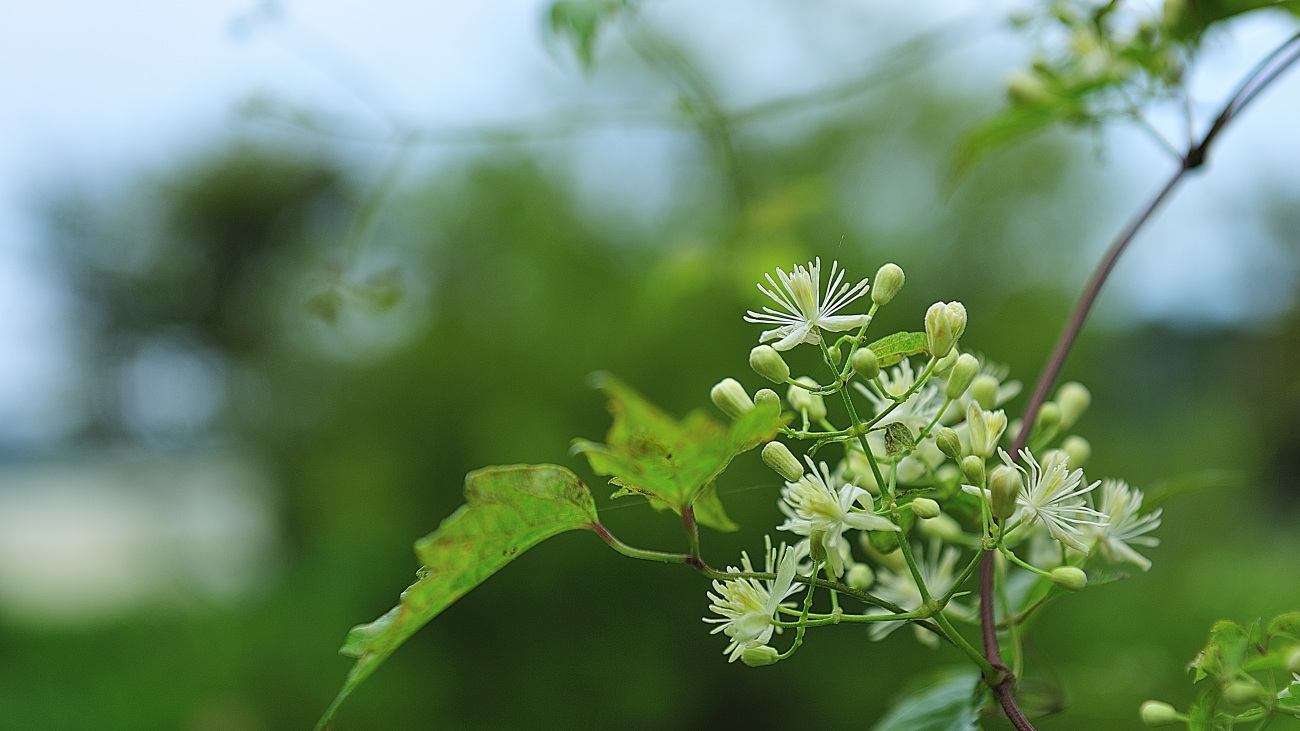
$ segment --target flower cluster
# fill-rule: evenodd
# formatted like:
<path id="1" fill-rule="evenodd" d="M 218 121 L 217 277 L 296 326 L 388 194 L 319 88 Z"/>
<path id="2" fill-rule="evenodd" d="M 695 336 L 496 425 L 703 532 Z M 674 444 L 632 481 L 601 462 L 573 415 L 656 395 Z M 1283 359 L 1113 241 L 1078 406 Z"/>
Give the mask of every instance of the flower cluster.
<path id="1" fill-rule="evenodd" d="M 752 395 L 735 379 L 726 379 L 714 390 L 714 402 L 733 419 L 765 400 L 781 403 L 785 414 L 781 437 L 763 447 L 763 460 L 785 480 L 778 505 L 786 520 L 775 527 L 799 537 L 793 547 L 773 550 L 769 539 L 765 573 L 715 580 L 710 621 L 731 640 L 724 652 L 751 665 L 771 664 L 796 650 L 807 627 L 861 622 L 877 640 L 910 621 L 923 643 L 937 644 L 941 636 L 960 644 L 951 623 L 979 621 L 968 599 L 974 567 L 991 550 L 1003 561 L 1004 622 L 1024 621 L 1043 604 L 1044 591 L 1078 591 L 1087 584 L 1087 571 L 1100 564 L 1127 564 L 1146 571 L 1151 561 L 1135 548 L 1158 545 L 1151 532 L 1160 525 L 1160 510 L 1143 511 L 1143 493 L 1120 480 L 1088 480 L 1083 470 L 1092 448 L 1071 430 L 1092 399 L 1081 383 L 1064 383 L 1023 436 L 1024 425 L 1008 419 L 1004 406 L 1021 391 L 1004 367 L 962 349 L 968 314 L 961 302 L 937 302 L 924 313 L 921 332 L 895 334 L 873 340 L 866 335 L 879 308 L 891 302 L 904 284 L 903 270 L 891 263 L 879 269 L 873 289 L 864 278 L 853 285 L 835 261 L 822 296 L 820 259 L 768 275 L 757 288 L 775 304 L 746 314 L 745 321 L 776 326 L 761 333 L 749 361 L 757 374 L 789 390 L 782 396 L 767 388 Z M 801 345 L 815 346 L 827 371 L 821 378 L 792 372 L 783 355 Z M 795 644 L 783 655 L 767 645 L 782 625 L 799 628 Z M 809 587 L 801 610 L 781 603 L 804 586 Z M 871 292 L 870 303 L 860 315 L 843 312 Z M 866 605 L 857 611 L 840 605 L 851 598 Z M 742 556 L 743 574 L 754 574 L 748 556 Z M 792 446 L 804 443 L 802 464 Z M 818 593 L 830 605 L 815 608 Z"/>

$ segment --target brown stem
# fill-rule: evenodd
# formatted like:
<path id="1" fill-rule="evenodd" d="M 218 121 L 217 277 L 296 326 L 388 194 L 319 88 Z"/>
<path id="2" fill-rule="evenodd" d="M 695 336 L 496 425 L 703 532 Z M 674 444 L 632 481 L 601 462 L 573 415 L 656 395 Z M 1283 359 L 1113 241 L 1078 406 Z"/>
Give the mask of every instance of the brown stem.
<path id="1" fill-rule="evenodd" d="M 1038 412 L 1055 382 L 1101 289 L 1118 260 L 1139 232 L 1188 173 L 1204 165 L 1210 145 L 1233 119 L 1288 68 L 1300 60 L 1300 33 L 1296 33 L 1260 62 L 1245 79 L 1200 140 L 1190 145 L 1178 168 L 1154 197 L 1129 223 L 1110 246 L 1093 274 L 1066 324 L 1026 406 L 1020 429 L 1013 442 L 1012 455 L 1018 461 L 1020 450 L 1025 446 Z M 1006 674 L 994 679 L 986 679 L 1013 725 L 1020 731 L 1035 731 L 1017 705 L 1013 696 L 1014 678 L 1001 661 L 994 607 L 994 560 L 991 552 L 982 559 L 980 569 L 980 615 L 985 654 L 991 665 Z"/>

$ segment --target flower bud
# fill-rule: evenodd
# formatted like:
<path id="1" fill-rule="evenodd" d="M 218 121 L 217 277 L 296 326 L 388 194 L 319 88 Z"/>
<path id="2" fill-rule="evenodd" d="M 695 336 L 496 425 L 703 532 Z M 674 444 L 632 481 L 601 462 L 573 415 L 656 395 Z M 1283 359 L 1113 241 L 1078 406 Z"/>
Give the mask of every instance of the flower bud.
<path id="1" fill-rule="evenodd" d="M 785 383 L 790 375 L 790 369 L 779 353 L 769 345 L 759 345 L 751 350 L 749 360 L 751 367 L 757 374 L 774 383 Z"/>
<path id="2" fill-rule="evenodd" d="M 862 378 L 868 380 L 873 380 L 879 375 L 880 369 L 878 357 L 871 348 L 863 347 L 855 351 L 851 358 L 851 364 L 854 371 Z"/>
<path id="3" fill-rule="evenodd" d="M 871 548 L 878 553 L 885 554 L 889 554 L 895 552 L 901 552 L 895 532 L 889 531 L 884 531 L 872 530 L 863 532 Z"/>
<path id="4" fill-rule="evenodd" d="M 970 455 L 961 460 L 961 469 L 966 478 L 969 483 L 978 487 L 983 487 L 985 484 L 985 476 L 986 476 L 984 459 L 975 455 Z"/>
<path id="5" fill-rule="evenodd" d="M 977 404 L 973 402 L 967 407 L 967 422 L 969 429 L 971 449 L 973 454 L 986 458 L 990 457 L 994 453 L 1007 425 L 1006 413 L 1001 410 L 986 412 Z"/>
<path id="6" fill-rule="evenodd" d="M 806 411 L 810 420 L 816 421 L 826 416 L 826 410 L 823 398 L 820 394 L 815 394 L 800 386 L 791 386 L 787 394 L 787 401 L 795 411 Z M 795 379 L 800 383 L 810 387 L 816 387 L 816 382 L 806 375 Z"/>
<path id="7" fill-rule="evenodd" d="M 971 398 L 985 410 L 989 410 L 996 406 L 998 391 L 1000 385 L 996 377 L 989 374 L 979 374 L 973 380 L 970 389 Z"/>
<path id="8" fill-rule="evenodd" d="M 1296 674 L 1300 674 L 1300 646 L 1298 646 L 1293 648 L 1288 656 L 1286 666 L 1288 671 Z"/>
<path id="9" fill-rule="evenodd" d="M 827 561 L 828 557 L 825 542 L 826 532 L 822 530 L 814 530 L 810 533 L 809 542 L 810 558 L 814 561 L 824 565 Z"/>
<path id="10" fill-rule="evenodd" d="M 1067 456 L 1067 465 L 1070 470 L 1081 469 L 1091 456 L 1091 447 L 1089 442 L 1083 437 L 1076 435 L 1072 435 L 1063 440 L 1060 448 Z"/>
<path id="11" fill-rule="evenodd" d="M 1224 689 L 1223 697 L 1233 704 L 1243 706 L 1254 705 L 1260 700 L 1263 689 L 1256 681 L 1239 680 L 1231 683 Z"/>
<path id="12" fill-rule="evenodd" d="M 961 447 L 959 438 L 955 431 L 948 427 L 943 427 L 938 432 L 936 436 L 936 443 L 941 452 L 949 458 L 955 460 L 959 458 L 961 454 Z"/>
<path id="13" fill-rule="evenodd" d="M 937 302 L 928 309 L 925 318 L 925 330 L 927 337 L 928 349 L 934 357 L 941 358 L 948 354 L 964 332 L 967 322 L 967 314 L 963 304 L 956 301 L 949 303 Z"/>
<path id="14" fill-rule="evenodd" d="M 776 392 L 770 389 L 764 388 L 756 392 L 754 396 L 754 402 L 756 406 L 761 406 L 767 404 L 774 404 L 775 410 L 779 412 L 781 407 L 780 397 Z"/>
<path id="15" fill-rule="evenodd" d="M 911 502 L 912 510 L 915 516 L 919 518 L 933 518 L 939 515 L 941 512 L 939 504 L 933 499 L 921 497 L 922 498 L 916 498 Z"/>
<path id="16" fill-rule="evenodd" d="M 843 354 L 840 343 L 837 343 L 826 350 L 832 365 L 838 368 L 843 360 Z"/>
<path id="17" fill-rule="evenodd" d="M 961 525 L 954 519 L 947 514 L 942 513 L 932 518 L 924 518 L 918 521 L 918 528 L 924 536 L 950 543 L 959 542 L 963 536 Z"/>
<path id="18" fill-rule="evenodd" d="M 743 651 L 741 657 L 742 663 L 750 667 L 760 667 L 774 664 L 779 661 L 779 653 L 772 647 L 765 645 L 759 645 L 761 646 L 748 648 Z"/>
<path id="19" fill-rule="evenodd" d="M 1034 420 L 1034 426 L 1030 434 L 1036 436 L 1055 433 L 1061 423 L 1062 412 L 1060 406 L 1054 402 L 1049 401 L 1042 404 Z"/>
<path id="20" fill-rule="evenodd" d="M 875 305 L 883 306 L 889 303 L 901 289 L 905 281 L 905 276 L 902 268 L 893 263 L 887 263 L 879 268 L 876 274 L 875 282 L 872 291 L 872 300 Z"/>
<path id="21" fill-rule="evenodd" d="M 1060 409 L 1060 428 L 1064 430 L 1074 425 L 1091 404 L 1091 393 L 1083 384 L 1072 381 L 1061 385 L 1057 390 L 1055 400 Z"/>
<path id="22" fill-rule="evenodd" d="M 1148 700 L 1141 705 L 1139 713 L 1143 723 L 1149 726 L 1161 726 L 1173 724 L 1177 721 L 1177 710 L 1172 706 L 1163 702 L 1152 700 Z"/>
<path id="23" fill-rule="evenodd" d="M 945 385 L 944 392 L 946 397 L 952 399 L 959 399 L 971 384 L 979 370 L 979 360 L 972 355 L 963 353 L 956 361 Z"/>
<path id="24" fill-rule="evenodd" d="M 1051 580 L 1054 585 L 1067 591 L 1076 592 L 1081 590 L 1087 585 L 1087 577 L 1085 571 L 1073 566 L 1061 566 L 1051 570 Z"/>
<path id="25" fill-rule="evenodd" d="M 798 460 L 783 443 L 776 441 L 771 441 L 763 449 L 761 455 L 763 462 L 789 482 L 796 482 L 803 477 L 804 471 Z"/>
<path id="26" fill-rule="evenodd" d="M 946 356 L 939 358 L 933 371 L 934 375 L 942 376 L 948 373 L 953 367 L 961 354 L 955 346 Z"/>
<path id="27" fill-rule="evenodd" d="M 735 379 L 727 378 L 721 381 L 712 388 L 710 394 L 711 399 L 718 408 L 732 418 L 736 418 L 753 409 L 754 405 L 744 388 Z"/>
<path id="28" fill-rule="evenodd" d="M 989 477 L 990 500 L 992 515 L 1001 520 L 1007 520 L 1013 515 L 1016 509 L 1018 497 L 1023 487 L 1022 477 L 1019 471 L 1013 467 L 1004 464 L 996 466 L 991 471 Z"/>
<path id="29" fill-rule="evenodd" d="M 852 588 L 860 590 L 867 590 L 874 582 L 874 573 L 870 566 L 864 563 L 857 563 L 850 568 L 846 575 L 845 582 Z"/>

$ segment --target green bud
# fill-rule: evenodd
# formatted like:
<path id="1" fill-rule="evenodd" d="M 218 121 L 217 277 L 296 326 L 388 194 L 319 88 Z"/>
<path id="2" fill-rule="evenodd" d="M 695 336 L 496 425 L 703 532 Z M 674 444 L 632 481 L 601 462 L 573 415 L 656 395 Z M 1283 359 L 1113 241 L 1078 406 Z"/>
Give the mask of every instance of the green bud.
<path id="1" fill-rule="evenodd" d="M 1081 590 L 1087 585 L 1087 574 L 1082 570 L 1073 566 L 1061 566 L 1051 570 L 1051 580 L 1054 585 L 1067 591 L 1076 592 Z"/>
<path id="2" fill-rule="evenodd" d="M 967 312 L 962 303 L 954 301 L 950 303 L 937 302 L 928 309 L 924 319 L 927 338 L 928 349 L 933 356 L 941 358 L 947 355 L 963 334 L 967 323 Z"/>
<path id="3" fill-rule="evenodd" d="M 924 536 L 950 543 L 957 543 L 964 537 L 961 525 L 954 519 L 943 512 L 936 516 L 931 518 L 924 518 L 918 521 L 918 528 Z"/>
<path id="4" fill-rule="evenodd" d="M 934 371 L 934 375 L 938 376 L 942 376 L 948 373 L 953 368 L 961 354 L 956 348 L 952 348 L 946 356 L 939 358 L 935 365 Z"/>
<path id="5" fill-rule="evenodd" d="M 748 648 L 743 651 L 741 657 L 742 663 L 750 667 L 760 667 L 774 664 L 779 661 L 779 653 L 772 647 L 766 645 L 762 645 L 757 647 Z"/>
<path id="6" fill-rule="evenodd" d="M 972 382 L 970 389 L 971 398 L 985 410 L 991 410 L 996 406 L 997 396 L 1000 384 L 994 376 L 987 374 L 978 374 Z"/>
<path id="7" fill-rule="evenodd" d="M 919 518 L 933 518 L 939 515 L 941 512 L 939 504 L 933 499 L 921 497 L 922 498 L 915 498 L 911 503 L 913 513 Z"/>
<path id="8" fill-rule="evenodd" d="M 774 383 L 785 383 L 790 375 L 790 369 L 780 354 L 775 349 L 768 345 L 759 345 L 751 350 L 749 361 L 751 367 L 757 374 Z"/>
<path id="9" fill-rule="evenodd" d="M 741 384 L 732 378 L 725 378 L 712 388 L 710 394 L 711 399 L 716 406 L 730 417 L 736 418 L 753 409 L 754 405 L 749 396 Z"/>
<path id="10" fill-rule="evenodd" d="M 901 289 L 905 281 L 905 276 L 902 268 L 893 263 L 887 263 L 879 268 L 876 274 L 874 286 L 871 291 L 873 303 L 880 306 L 888 304 Z"/>
<path id="11" fill-rule="evenodd" d="M 985 484 L 985 463 L 984 459 L 976 455 L 970 455 L 961 460 L 961 465 L 962 471 L 969 483 L 977 487 L 983 487 Z"/>
<path id="12" fill-rule="evenodd" d="M 936 443 L 941 452 L 950 459 L 956 460 L 960 458 L 961 452 L 961 447 L 959 438 L 955 431 L 948 427 L 943 427 L 938 432 L 936 436 Z"/>
<path id="13" fill-rule="evenodd" d="M 833 346 L 829 347 L 827 351 L 832 365 L 837 368 L 843 362 L 843 354 L 839 343 L 838 342 Z"/>
<path id="14" fill-rule="evenodd" d="M 815 421 L 822 419 L 826 416 L 826 407 L 822 396 L 810 392 L 804 388 L 792 385 L 787 393 L 787 401 L 795 411 L 807 411 L 809 419 Z M 810 387 L 816 387 L 816 382 L 808 376 L 800 376 L 797 381 Z"/>
<path id="15" fill-rule="evenodd" d="M 1141 705 L 1139 713 L 1143 723 L 1149 726 L 1161 726 L 1173 724 L 1177 721 L 1177 710 L 1172 706 L 1163 702 L 1152 700 L 1148 700 Z"/>
<path id="16" fill-rule="evenodd" d="M 867 590 L 874 582 L 874 573 L 870 566 L 864 563 L 857 563 L 848 570 L 845 580 L 849 587 L 860 590 Z"/>
<path id="17" fill-rule="evenodd" d="M 1091 456 L 1091 447 L 1089 442 L 1084 438 L 1077 435 L 1072 435 L 1063 440 L 1060 448 L 1067 456 L 1067 465 L 1070 470 L 1081 469 Z"/>
<path id="18" fill-rule="evenodd" d="M 1068 429 L 1075 424 L 1091 404 L 1091 393 L 1083 384 L 1071 381 L 1061 385 L 1057 390 L 1055 400 L 1060 409 L 1060 429 Z"/>
<path id="19" fill-rule="evenodd" d="M 1300 645 L 1291 650 L 1288 656 L 1286 665 L 1289 672 L 1300 674 Z"/>
<path id="20" fill-rule="evenodd" d="M 1062 413 L 1060 406 L 1054 402 L 1049 401 L 1042 404 L 1036 416 L 1031 434 L 1038 435 L 1053 433 L 1060 426 Z"/>
<path id="21" fill-rule="evenodd" d="M 1013 467 L 1004 464 L 995 466 L 990 472 L 989 477 L 990 503 L 993 515 L 1000 520 L 1007 520 L 1016 511 L 1017 499 L 1023 487 L 1023 481 L 1020 472 Z"/>
<path id="22" fill-rule="evenodd" d="M 756 392 L 754 396 L 754 402 L 756 406 L 768 404 L 773 404 L 778 412 L 780 411 L 781 403 L 779 395 L 774 391 L 770 389 L 764 388 Z"/>
<path id="23" fill-rule="evenodd" d="M 898 541 L 895 532 L 891 531 L 883 531 L 874 530 L 870 531 L 864 531 L 863 535 L 865 535 L 871 546 L 876 552 L 883 554 L 888 554 L 896 551 L 900 551 Z"/>
<path id="24" fill-rule="evenodd" d="M 864 379 L 869 380 L 873 380 L 879 375 L 880 369 L 878 357 L 870 348 L 862 347 L 855 351 L 851 358 L 851 364 L 855 372 Z"/>
<path id="25" fill-rule="evenodd" d="M 828 558 L 825 542 L 825 531 L 815 530 L 809 535 L 810 545 L 810 557 L 813 561 L 825 564 Z"/>
<path id="26" fill-rule="evenodd" d="M 979 370 L 979 361 L 975 356 L 968 354 L 961 354 L 952 369 L 944 389 L 945 396 L 952 399 L 959 399 L 971 384 Z"/>
<path id="27" fill-rule="evenodd" d="M 1263 689 L 1256 681 L 1238 680 L 1231 683 L 1224 689 L 1223 697 L 1234 705 L 1246 706 L 1255 704 L 1260 700 Z"/>
<path id="28" fill-rule="evenodd" d="M 804 471 L 798 460 L 783 443 L 776 441 L 771 441 L 763 448 L 761 456 L 764 463 L 775 471 L 789 482 L 796 482 L 803 477 Z"/>

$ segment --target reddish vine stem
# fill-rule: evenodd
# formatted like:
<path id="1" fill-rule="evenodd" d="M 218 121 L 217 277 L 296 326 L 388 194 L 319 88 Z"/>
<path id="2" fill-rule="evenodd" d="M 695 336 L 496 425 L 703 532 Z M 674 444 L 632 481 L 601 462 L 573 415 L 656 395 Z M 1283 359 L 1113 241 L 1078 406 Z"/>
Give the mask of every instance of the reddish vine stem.
<path id="1" fill-rule="evenodd" d="M 1021 429 L 1013 441 L 1012 454 L 1019 461 L 1019 451 L 1025 446 L 1038 413 L 1061 370 L 1102 288 L 1120 257 L 1145 225 L 1187 174 L 1204 165 L 1211 144 L 1226 127 L 1267 87 L 1300 58 L 1300 32 L 1281 44 L 1255 67 L 1240 85 L 1201 139 L 1190 144 L 1177 169 L 1145 207 L 1134 216 L 1110 246 L 1095 270 L 1066 324 L 1025 408 Z M 1020 731 L 1036 731 L 1015 702 L 1014 695 L 1015 678 L 1002 662 L 997 637 L 994 601 L 994 557 L 992 551 L 983 557 L 980 568 L 980 614 L 982 635 L 986 659 L 1001 673 L 998 678 L 986 679 L 1011 723 Z"/>

